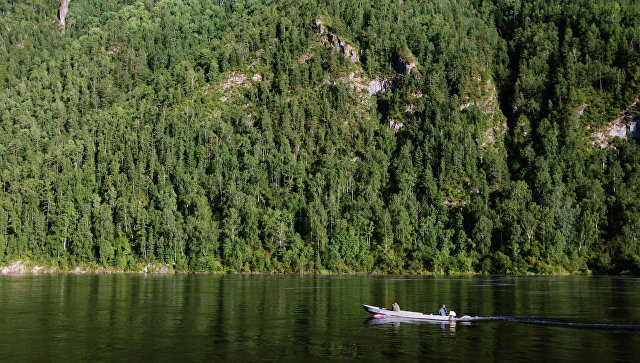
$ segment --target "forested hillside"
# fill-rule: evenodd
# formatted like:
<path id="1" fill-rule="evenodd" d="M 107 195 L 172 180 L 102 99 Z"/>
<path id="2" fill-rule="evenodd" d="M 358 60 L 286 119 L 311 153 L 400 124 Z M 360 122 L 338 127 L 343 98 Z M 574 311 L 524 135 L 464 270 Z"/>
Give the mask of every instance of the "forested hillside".
<path id="1" fill-rule="evenodd" d="M 631 0 L 357 0 L 166 0 L 160 1 L 70 0 L 64 24 L 58 19 L 59 0 L 2 1 L 0 10 L 0 265 L 24 258 L 70 269 L 79 265 L 137 271 L 146 264 L 169 265 L 180 271 L 463 273 L 640 273 L 640 152 L 637 121 L 640 86 L 640 4 Z"/>

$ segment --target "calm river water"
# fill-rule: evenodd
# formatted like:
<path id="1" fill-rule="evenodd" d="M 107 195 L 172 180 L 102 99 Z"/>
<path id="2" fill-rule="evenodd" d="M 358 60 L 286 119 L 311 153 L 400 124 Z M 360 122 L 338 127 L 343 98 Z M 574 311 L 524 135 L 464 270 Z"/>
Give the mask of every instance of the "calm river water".
<path id="1" fill-rule="evenodd" d="M 590 277 L 442 277 L 366 276 L 124 275 L 51 275 L 47 276 L 0 276 L 0 361 L 287 361 L 475 361 L 638 361 L 640 354 L 640 278 Z M 425 323 L 376 324 L 361 307 L 362 303 L 388 307 L 396 300 L 402 309 L 435 313 L 442 302 L 461 316 L 505 317 L 506 320 L 475 321 L 454 326 Z"/>

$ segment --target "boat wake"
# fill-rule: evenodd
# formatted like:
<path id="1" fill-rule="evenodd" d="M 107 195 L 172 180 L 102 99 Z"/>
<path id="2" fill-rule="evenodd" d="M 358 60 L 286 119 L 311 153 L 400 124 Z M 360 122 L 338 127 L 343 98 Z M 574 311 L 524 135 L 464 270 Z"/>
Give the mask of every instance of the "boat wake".
<path id="1" fill-rule="evenodd" d="M 606 330 L 625 330 L 627 331 L 640 330 L 640 322 L 609 323 L 576 321 L 572 320 L 560 319 L 525 317 L 498 316 L 488 317 L 481 317 L 463 316 L 451 321 L 435 321 L 416 319 L 397 317 L 369 317 L 365 323 L 377 325 L 406 323 L 404 324 L 434 324 L 441 325 L 450 324 L 454 326 L 457 324 L 466 325 L 470 325 L 477 322 L 500 321 L 529 324 L 575 328 L 583 329 Z"/>
<path id="2" fill-rule="evenodd" d="M 608 323 L 578 321 L 562 319 L 527 317 L 496 316 L 492 317 L 479 317 L 463 316 L 455 320 L 458 322 L 468 322 L 491 321 L 506 321 L 511 322 L 544 325 L 557 326 L 572 327 L 588 329 L 617 330 L 633 330 L 640 329 L 640 322 Z"/>

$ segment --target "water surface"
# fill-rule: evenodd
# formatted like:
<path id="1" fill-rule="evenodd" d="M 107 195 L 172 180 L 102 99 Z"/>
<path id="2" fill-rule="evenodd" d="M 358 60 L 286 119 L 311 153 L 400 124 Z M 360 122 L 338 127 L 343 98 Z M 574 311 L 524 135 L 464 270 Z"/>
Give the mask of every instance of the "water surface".
<path id="1" fill-rule="evenodd" d="M 640 354 L 640 279 L 608 277 L 502 277 L 311 276 L 179 275 L 61 275 L 42 276 L 0 276 L 0 361 L 283 361 L 356 360 L 361 361 L 416 360 L 493 362 L 500 361 L 635 361 Z M 435 313 L 442 302 L 461 315 L 509 318 L 505 320 L 477 321 L 453 326 L 428 323 L 383 323 L 369 318 L 361 303 L 388 307 L 396 300 L 402 309 Z"/>

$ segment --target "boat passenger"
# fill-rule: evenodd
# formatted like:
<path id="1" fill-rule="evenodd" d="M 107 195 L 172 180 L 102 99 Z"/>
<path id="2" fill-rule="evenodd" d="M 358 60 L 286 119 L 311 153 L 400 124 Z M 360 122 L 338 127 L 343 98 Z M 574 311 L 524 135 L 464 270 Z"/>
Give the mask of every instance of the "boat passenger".
<path id="1" fill-rule="evenodd" d="M 445 304 L 442 304 L 438 312 L 438 314 L 442 316 L 446 316 L 448 313 L 448 311 Z"/>
<path id="2" fill-rule="evenodd" d="M 393 309 L 393 311 L 400 311 L 400 308 L 398 304 L 396 303 L 398 302 L 394 302 L 392 305 Z"/>

